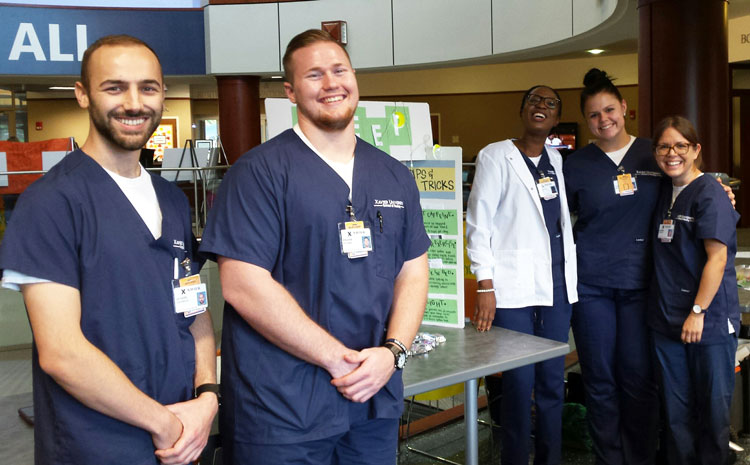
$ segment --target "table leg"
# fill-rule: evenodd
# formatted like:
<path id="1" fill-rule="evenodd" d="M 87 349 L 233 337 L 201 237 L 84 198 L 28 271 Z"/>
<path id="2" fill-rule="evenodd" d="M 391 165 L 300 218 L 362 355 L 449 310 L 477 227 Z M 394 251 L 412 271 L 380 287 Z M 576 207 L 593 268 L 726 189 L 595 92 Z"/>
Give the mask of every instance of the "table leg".
<path id="1" fill-rule="evenodd" d="M 478 383 L 477 379 L 470 379 L 465 382 L 465 398 L 464 413 L 466 433 L 466 447 L 465 451 L 466 461 L 466 465 L 478 465 L 478 408 L 477 403 L 478 387 Z"/>

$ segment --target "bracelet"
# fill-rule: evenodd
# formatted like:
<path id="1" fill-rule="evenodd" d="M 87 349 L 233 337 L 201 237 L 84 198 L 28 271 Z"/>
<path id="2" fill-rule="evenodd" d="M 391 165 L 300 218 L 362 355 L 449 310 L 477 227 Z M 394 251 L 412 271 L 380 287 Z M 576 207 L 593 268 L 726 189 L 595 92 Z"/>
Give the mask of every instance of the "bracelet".
<path id="1" fill-rule="evenodd" d="M 393 338 L 390 338 L 385 341 L 385 344 L 392 343 L 390 344 L 394 344 L 404 353 L 408 353 L 408 351 L 406 347 L 402 342 L 397 339 Z"/>
<path id="2" fill-rule="evenodd" d="M 495 289 L 493 288 L 489 288 L 491 289 L 477 289 L 477 293 L 486 293 L 495 292 Z"/>

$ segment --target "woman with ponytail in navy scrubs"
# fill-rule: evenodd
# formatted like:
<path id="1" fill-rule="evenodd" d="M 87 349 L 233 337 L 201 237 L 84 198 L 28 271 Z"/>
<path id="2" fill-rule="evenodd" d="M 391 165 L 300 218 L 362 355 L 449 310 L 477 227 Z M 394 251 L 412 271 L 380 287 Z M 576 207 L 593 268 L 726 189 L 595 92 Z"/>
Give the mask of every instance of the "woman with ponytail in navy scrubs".
<path id="1" fill-rule="evenodd" d="M 481 150 L 477 158 L 477 168 L 467 210 L 468 255 L 479 287 L 473 325 L 480 331 L 488 331 L 492 325 L 567 343 L 570 323 L 571 303 L 576 301 L 576 258 L 562 172 L 562 158 L 556 150 L 544 146 L 551 129 L 559 122 L 561 103 L 558 93 L 546 86 L 535 86 L 524 94 L 520 112 L 524 130 L 521 138 L 493 143 Z M 534 465 L 559 464 L 561 459 L 561 444 L 564 356 L 534 365 L 503 372 L 501 409 L 502 441 L 501 461 L 505 465 L 528 464 L 530 448 L 532 390 L 536 409 Z"/>
<path id="2" fill-rule="evenodd" d="M 701 149 L 695 129 L 687 119 L 675 115 L 661 121 L 654 134 L 654 154 L 659 166 L 673 181 L 662 188 L 652 226 L 655 270 L 653 307 L 649 313 L 649 318 L 666 416 L 667 432 L 666 451 L 669 464 L 725 464 L 728 456 L 730 406 L 734 385 L 735 356 L 740 319 L 734 262 L 736 251 L 736 224 L 739 217 L 719 184 L 700 171 Z"/>
<path id="3" fill-rule="evenodd" d="M 565 176 L 570 209 L 578 217 L 573 229 L 577 246 L 579 301 L 573 306 L 572 327 L 582 372 L 590 432 L 598 465 L 654 464 L 658 423 L 658 395 L 653 373 L 647 324 L 648 292 L 652 266 L 649 235 L 651 218 L 663 179 L 651 153 L 651 141 L 630 136 L 625 129 L 626 102 L 605 72 L 594 68 L 586 74 L 580 99 L 581 111 L 596 141 L 572 154 L 565 163 Z"/>

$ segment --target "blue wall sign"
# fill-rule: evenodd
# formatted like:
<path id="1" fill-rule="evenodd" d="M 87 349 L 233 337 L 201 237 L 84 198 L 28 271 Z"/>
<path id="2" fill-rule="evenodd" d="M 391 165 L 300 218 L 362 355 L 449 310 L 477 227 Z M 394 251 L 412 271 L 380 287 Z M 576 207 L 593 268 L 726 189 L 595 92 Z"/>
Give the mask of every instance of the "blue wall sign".
<path id="1" fill-rule="evenodd" d="M 205 75 L 204 19 L 202 10 L 164 10 L 43 8 L 0 6 L 0 75 L 80 75 L 80 61 L 86 48 L 98 38 L 110 34 L 128 34 L 139 38 L 149 44 L 157 53 L 161 61 L 165 75 Z"/>

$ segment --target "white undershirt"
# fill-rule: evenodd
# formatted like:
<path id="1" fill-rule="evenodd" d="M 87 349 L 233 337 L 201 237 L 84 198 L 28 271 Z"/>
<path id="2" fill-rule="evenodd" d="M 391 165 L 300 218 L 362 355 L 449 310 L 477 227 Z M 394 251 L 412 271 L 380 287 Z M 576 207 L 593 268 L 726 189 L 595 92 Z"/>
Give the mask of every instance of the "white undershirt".
<path id="1" fill-rule="evenodd" d="M 140 174 L 137 178 L 128 178 L 106 169 L 105 170 L 117 184 L 138 213 L 152 234 L 155 240 L 161 237 L 162 215 L 150 174 L 139 164 Z"/>
<path id="2" fill-rule="evenodd" d="M 684 184 L 686 185 L 678 186 L 672 185 L 672 196 L 670 208 L 673 206 L 675 201 L 678 196 L 689 184 Z M 704 174 L 705 173 L 701 173 L 693 179 L 696 179 Z"/>
<path id="3" fill-rule="evenodd" d="M 612 152 L 605 152 L 608 157 L 617 165 L 619 166 L 623 158 L 634 142 L 636 138 L 631 135 L 629 141 L 623 148 L 616 150 Z"/>
<path id="4" fill-rule="evenodd" d="M 137 178 L 128 178 L 108 170 L 104 169 L 112 178 L 128 199 L 144 222 L 155 239 L 161 236 L 162 215 L 151 177 L 147 171 L 139 164 L 140 174 Z M 51 281 L 26 275 L 6 268 L 3 272 L 1 284 L 3 288 L 19 291 L 21 284 L 43 283 Z"/>
<path id="5" fill-rule="evenodd" d="M 349 188 L 349 192 L 348 199 L 351 201 L 352 196 L 353 174 L 354 156 L 347 162 L 334 162 L 327 158 L 316 149 L 302 131 L 297 123 L 293 128 L 294 131 L 307 146 L 327 164 L 343 179 Z"/>

